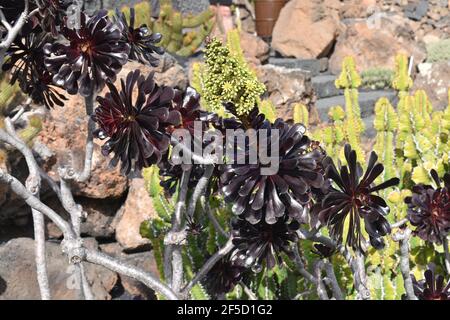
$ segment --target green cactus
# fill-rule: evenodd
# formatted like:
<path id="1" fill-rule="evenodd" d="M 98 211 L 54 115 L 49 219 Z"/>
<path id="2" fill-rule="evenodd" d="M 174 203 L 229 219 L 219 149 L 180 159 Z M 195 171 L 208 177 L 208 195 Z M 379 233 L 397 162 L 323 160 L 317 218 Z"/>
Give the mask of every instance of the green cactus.
<path id="1" fill-rule="evenodd" d="M 237 29 L 233 29 L 229 31 L 228 30 L 226 41 L 227 47 L 229 50 L 230 54 L 231 54 L 238 59 L 239 63 L 244 64 L 246 65 L 247 63 L 245 59 L 244 53 L 241 46 L 240 37 L 240 31 Z"/>
<path id="2" fill-rule="evenodd" d="M 408 70 L 409 64 L 408 66 L 409 61 L 407 56 L 403 54 L 398 54 L 395 59 L 395 71 L 394 78 L 392 83 L 392 87 L 399 92 L 399 97 L 401 97 L 408 94 L 409 89 L 413 86 L 413 81 L 409 74 Z"/>
<path id="3" fill-rule="evenodd" d="M 25 128 L 18 131 L 18 134 L 22 141 L 23 141 L 28 144 L 42 131 L 42 119 L 38 116 L 31 116 L 29 119 L 29 125 Z"/>
<path id="4" fill-rule="evenodd" d="M 304 125 L 306 127 L 308 127 L 309 123 L 309 113 L 307 107 L 303 104 L 298 103 L 293 106 L 294 110 L 293 117 L 294 123 L 300 123 Z"/>
<path id="5" fill-rule="evenodd" d="M 376 140 L 374 151 L 376 151 L 381 161 L 384 165 L 384 170 L 383 175 L 378 178 L 380 182 L 385 181 L 393 177 L 398 176 L 395 165 L 395 153 L 394 134 L 398 126 L 398 117 L 395 110 L 387 98 L 380 98 L 375 105 L 375 113 L 374 126 L 377 131 Z"/>
<path id="6" fill-rule="evenodd" d="M 364 124 L 361 118 L 361 112 L 358 99 L 358 88 L 361 84 L 361 78 L 356 70 L 354 59 L 351 57 L 345 57 L 342 66 L 342 71 L 335 83 L 336 87 L 339 88 L 344 89 L 345 103 L 346 117 L 345 122 L 346 134 L 348 141 L 356 152 L 359 159 L 365 159 L 364 153 L 360 145 L 361 134 L 364 132 Z"/>
<path id="7" fill-rule="evenodd" d="M 18 83 L 11 85 L 9 79 L 9 74 L 5 73 L 1 73 L 0 76 L 0 116 L 5 116 L 11 106 L 15 106 L 16 102 L 18 102 L 23 97 Z"/>
<path id="8" fill-rule="evenodd" d="M 345 117 L 345 112 L 341 106 L 337 106 L 330 108 L 328 115 L 332 124 L 323 128 L 319 134 L 313 136 L 320 141 L 324 142 L 326 152 L 330 156 L 335 160 L 339 158 L 342 150 L 342 145 L 346 138 L 344 121 Z"/>
<path id="9" fill-rule="evenodd" d="M 183 15 L 173 9 L 171 2 L 166 0 L 167 1 L 161 1 L 161 5 L 159 18 L 151 24 L 152 31 L 161 33 L 163 36 L 161 44 L 168 52 L 183 56 L 189 56 L 196 52 L 205 39 L 210 34 L 215 23 L 213 18 L 214 14 L 211 10 L 207 10 L 195 16 L 191 15 Z M 184 32 L 187 29 L 195 29 L 194 31 Z"/>
<path id="10" fill-rule="evenodd" d="M 266 118 L 267 119 L 271 122 L 273 123 L 276 120 L 277 116 L 276 109 L 273 103 L 269 100 L 263 100 L 260 105 L 259 108 L 260 113 L 264 114 Z"/>
<path id="11" fill-rule="evenodd" d="M 159 45 L 163 47 L 170 53 L 185 57 L 192 55 L 198 50 L 212 30 L 215 24 L 214 14 L 211 10 L 207 10 L 197 15 L 183 15 L 179 12 L 173 9 L 171 1 L 167 0 L 162 0 L 160 6 L 160 13 L 158 18 L 154 21 L 151 16 L 152 9 L 149 1 L 144 1 L 134 5 L 135 11 L 135 25 L 146 25 L 154 32 L 161 33 L 163 37 Z M 129 7 L 125 6 L 121 9 L 129 20 Z M 185 31 L 188 29 L 194 29 L 190 31 Z M 112 15 L 115 13 L 111 11 L 110 14 Z"/>

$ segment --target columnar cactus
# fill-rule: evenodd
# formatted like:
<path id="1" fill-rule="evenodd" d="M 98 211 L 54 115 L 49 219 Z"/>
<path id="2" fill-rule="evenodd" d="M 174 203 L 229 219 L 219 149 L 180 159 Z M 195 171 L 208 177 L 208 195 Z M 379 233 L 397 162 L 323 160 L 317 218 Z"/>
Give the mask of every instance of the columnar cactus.
<path id="1" fill-rule="evenodd" d="M 179 12 L 174 10 L 170 1 L 161 1 L 160 16 L 152 25 L 152 31 L 160 33 L 163 35 L 161 46 L 167 49 L 167 51 L 182 56 L 188 56 L 193 54 L 200 46 L 210 33 L 215 23 L 213 18 L 214 14 L 211 10 L 204 11 L 198 15 L 183 15 Z M 184 29 L 196 29 L 185 33 Z"/>
<path id="2" fill-rule="evenodd" d="M 304 104 L 298 103 L 293 106 L 294 110 L 293 117 L 294 123 L 300 123 L 304 125 L 306 127 L 308 127 L 309 123 L 309 113 L 307 108 Z"/>
<path id="3" fill-rule="evenodd" d="M 273 103 L 269 100 L 264 100 L 260 103 L 259 110 L 260 112 L 265 115 L 268 120 L 273 123 L 276 120 L 277 116 L 276 109 Z"/>
<path id="4" fill-rule="evenodd" d="M 361 84 L 361 79 L 356 69 L 355 63 L 353 57 L 346 57 L 342 64 L 342 71 L 335 83 L 336 87 L 339 88 L 344 89 L 345 100 L 346 118 L 345 122 L 346 134 L 349 142 L 357 153 L 358 158 L 363 159 L 365 154 L 360 146 L 360 137 L 364 129 L 364 124 L 361 118 L 361 112 L 358 99 L 358 88 Z"/>
<path id="5" fill-rule="evenodd" d="M 394 134 L 398 126 L 398 117 L 396 112 L 387 98 L 380 98 L 375 106 L 375 113 L 374 126 L 377 131 L 376 142 L 374 149 L 379 156 L 380 160 L 384 165 L 385 169 L 382 176 L 379 177 L 380 181 L 379 182 L 386 181 L 398 175 L 395 165 L 395 147 Z"/>
<path id="6" fill-rule="evenodd" d="M 168 52 L 182 56 L 190 56 L 196 52 L 213 29 L 215 23 L 214 14 L 211 10 L 207 10 L 197 15 L 184 15 L 180 12 L 175 10 L 172 6 L 171 1 L 163 0 L 160 5 L 160 13 L 158 18 L 154 22 L 151 17 L 152 9 L 149 2 L 145 1 L 135 5 L 136 18 L 136 25 L 146 24 L 153 32 L 162 34 L 162 39 L 159 45 L 165 48 Z M 121 9 L 129 19 L 129 8 L 125 6 Z M 190 31 L 186 31 L 186 29 L 193 29 Z"/>

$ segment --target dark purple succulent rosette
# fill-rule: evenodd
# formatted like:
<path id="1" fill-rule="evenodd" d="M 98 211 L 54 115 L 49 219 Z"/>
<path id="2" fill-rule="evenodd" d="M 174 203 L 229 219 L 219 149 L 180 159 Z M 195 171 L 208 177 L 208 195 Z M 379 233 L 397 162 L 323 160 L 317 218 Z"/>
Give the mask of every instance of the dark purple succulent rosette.
<path id="1" fill-rule="evenodd" d="M 301 223 L 307 223 L 307 211 L 311 198 L 311 188 L 321 188 L 324 182 L 323 173 L 318 170 L 318 162 L 324 157 L 319 150 L 311 148 L 311 140 L 305 134 L 305 129 L 301 124 L 289 125 L 279 118 L 272 124 L 266 120 L 263 115 L 254 113 L 249 116 L 251 127 L 255 129 L 258 137 L 259 130 L 266 130 L 269 154 L 272 147 L 270 143 L 270 137 L 274 129 L 278 129 L 279 137 L 279 170 L 273 175 L 263 175 L 261 169 L 265 167 L 261 162 L 258 154 L 258 164 L 228 164 L 223 166 L 220 179 L 224 196 L 226 201 L 233 204 L 232 209 L 235 214 L 254 224 L 263 221 L 269 224 L 274 224 L 279 219 L 287 215 Z M 247 145 L 245 150 L 235 150 L 235 159 L 242 153 L 248 159 L 251 145 Z"/>
<path id="2" fill-rule="evenodd" d="M 48 41 L 50 41 L 51 37 L 43 32 L 40 28 L 33 30 L 27 30 L 18 35 L 7 51 L 7 57 L 2 67 L 2 71 L 12 71 L 11 83 L 14 84 L 17 80 L 21 84 L 26 82 L 28 76 L 35 71 L 38 72 L 45 70 L 44 65 L 43 66 L 45 57 L 43 48 Z"/>
<path id="3" fill-rule="evenodd" d="M 35 18 L 43 30 L 52 34 L 52 36 L 56 38 L 59 33 L 59 29 L 63 23 L 64 18 L 69 7 L 73 4 L 73 0 L 35 0 L 37 7 L 39 10 L 39 18 L 35 17 Z"/>
<path id="4" fill-rule="evenodd" d="M 40 104 L 44 104 L 47 108 L 51 108 L 56 105 L 60 106 L 64 106 L 64 101 L 67 100 L 58 90 L 56 85 L 53 85 L 52 76 L 44 66 L 45 53 L 43 49 L 46 43 L 52 39 L 50 35 L 42 31 L 40 27 L 33 29 L 23 30 L 21 35 L 18 36 L 10 47 L 7 52 L 7 58 L 2 67 L 3 71 L 11 71 L 12 76 L 10 82 L 12 84 L 18 82 L 20 87 L 23 92 L 31 97 L 34 103 Z"/>
<path id="5" fill-rule="evenodd" d="M 210 124 L 214 122 L 217 118 L 216 114 L 205 111 L 201 109 L 200 102 L 201 97 L 199 93 L 194 89 L 188 86 L 187 91 L 183 92 L 180 90 L 175 90 L 175 96 L 174 96 L 172 109 L 177 111 L 181 114 L 182 118 L 182 123 L 176 128 L 180 128 L 188 130 L 191 135 L 194 135 L 195 122 L 201 122 L 201 129 L 203 133 L 208 129 Z"/>
<path id="6" fill-rule="evenodd" d="M 143 64 L 148 63 L 152 66 L 157 66 L 159 63 L 159 58 L 155 55 L 161 55 L 164 53 L 164 49 L 156 45 L 162 40 L 162 35 L 159 33 L 152 33 L 145 24 L 135 28 L 135 9 L 130 7 L 130 21 L 128 22 L 125 14 L 118 9 L 116 11 L 115 22 L 122 28 L 122 37 L 121 42 L 130 44 L 130 48 L 129 59 L 137 61 Z"/>
<path id="7" fill-rule="evenodd" d="M 120 160 L 122 173 L 138 172 L 143 168 L 159 163 L 169 147 L 170 139 L 166 131 L 168 127 L 180 125 L 181 121 L 181 116 L 179 112 L 171 109 L 172 102 L 175 94 L 172 88 L 164 86 L 158 86 L 154 81 L 152 72 L 147 78 L 140 74 L 139 69 L 127 75 L 126 81 L 121 80 L 121 92 L 111 82 L 107 83 L 109 90 L 105 97 L 96 97 L 99 104 L 92 119 L 99 125 L 99 129 L 95 132 L 96 136 L 102 139 L 108 139 L 102 148 L 103 154 L 115 153 L 111 161 L 111 166 L 116 166 Z M 133 96 L 134 87 L 137 87 L 137 96 Z"/>
<path id="8" fill-rule="evenodd" d="M 412 232 L 417 236 L 426 241 L 441 244 L 443 239 L 450 231 L 450 174 L 446 173 L 443 178 L 444 187 L 441 186 L 441 180 L 435 170 L 431 170 L 430 174 L 432 177 L 437 187 L 435 189 L 433 186 L 420 184 L 413 187 L 411 196 L 405 198 L 405 202 L 408 206 L 407 217 L 411 224 L 417 228 Z"/>
<path id="9" fill-rule="evenodd" d="M 425 278 L 419 281 L 417 281 L 414 275 L 410 275 L 413 283 L 414 293 L 419 300 L 450 300 L 450 280 L 445 286 L 445 281 L 443 276 L 439 275 L 435 276 L 434 268 L 430 268 L 429 270 L 426 270 L 424 274 Z M 406 298 L 406 296 L 402 296 L 402 300 Z"/>
<path id="10" fill-rule="evenodd" d="M 111 22 L 107 15 L 107 11 L 103 10 L 98 12 L 95 16 L 89 18 L 84 14 L 81 15 L 81 26 L 79 30 L 69 29 L 66 25 L 62 28 L 61 33 L 69 42 L 69 44 L 56 43 L 54 44 L 49 43 L 44 48 L 46 55 L 45 64 L 49 71 L 54 75 L 53 80 L 55 84 L 64 88 L 71 95 L 79 93 L 86 97 L 91 95 L 97 90 L 101 90 L 107 81 L 114 82 L 117 74 L 128 60 L 130 48 L 129 44 L 120 41 L 122 36 L 122 31 L 120 26 Z"/>
<path id="11" fill-rule="evenodd" d="M 366 172 L 364 174 L 361 165 L 357 161 L 356 153 L 348 143 L 345 147 L 345 157 L 348 165 L 344 165 L 337 169 L 331 159 L 327 159 L 328 163 L 326 177 L 334 182 L 329 191 L 312 209 L 312 215 L 316 216 L 322 224 L 327 226 L 333 239 L 341 244 L 344 236 L 344 226 L 346 219 L 350 219 L 348 231 L 345 244 L 356 250 L 365 251 L 361 242 L 365 241 L 362 231 L 362 224 L 364 220 L 365 231 L 369 234 L 370 242 L 373 247 L 380 249 L 385 246 L 382 237 L 390 233 L 390 225 L 385 216 L 391 211 L 384 199 L 374 193 L 380 190 L 399 184 L 399 178 L 393 178 L 378 185 L 373 184 L 374 180 L 383 172 L 384 167 L 381 163 L 377 163 L 378 157 L 375 152 L 371 152 Z"/>
<path id="12" fill-rule="evenodd" d="M 204 283 L 208 293 L 216 297 L 231 292 L 234 288 L 243 278 L 248 269 L 245 267 L 236 264 L 231 261 L 231 254 L 228 255 L 219 260 L 207 274 L 204 280 Z"/>
<path id="13" fill-rule="evenodd" d="M 252 268 L 252 271 L 259 272 L 264 265 L 271 270 L 276 265 L 280 265 L 282 261 L 282 253 L 286 254 L 289 258 L 293 259 L 292 244 L 299 240 L 296 232 L 300 226 L 298 222 L 285 216 L 279 219 L 273 224 L 268 224 L 264 221 L 254 224 L 248 222 L 247 220 L 239 218 L 234 218 L 231 225 L 232 229 L 233 243 L 236 247 L 231 259 L 234 264 L 248 268 Z"/>
<path id="14" fill-rule="evenodd" d="M 168 128 L 168 132 L 171 133 L 176 129 L 183 129 L 188 131 L 191 136 L 191 151 L 195 151 L 194 144 L 199 144 L 203 148 L 218 141 L 205 138 L 204 134 L 217 119 L 217 115 L 206 111 L 202 110 L 200 104 L 200 96 L 193 88 L 188 87 L 186 91 L 175 90 L 175 94 L 171 110 L 179 112 L 181 116 L 181 122 L 177 127 Z M 203 165 L 195 164 L 174 164 L 167 153 L 159 164 L 159 172 L 162 179 L 160 184 L 168 194 L 173 195 L 184 171 L 191 170 L 190 176 L 188 184 L 189 188 L 195 187 L 201 177 L 203 176 L 205 169 Z M 199 132 L 195 132 L 195 126 L 196 122 L 198 125 Z M 201 133 L 201 141 L 197 139 Z M 212 181 L 216 180 L 213 173 Z"/>

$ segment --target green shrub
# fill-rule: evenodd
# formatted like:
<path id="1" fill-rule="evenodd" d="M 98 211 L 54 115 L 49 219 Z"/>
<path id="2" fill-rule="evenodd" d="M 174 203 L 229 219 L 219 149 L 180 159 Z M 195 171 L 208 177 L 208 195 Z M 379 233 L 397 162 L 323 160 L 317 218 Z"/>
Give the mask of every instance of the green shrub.
<path id="1" fill-rule="evenodd" d="M 432 63 L 442 61 L 450 61 L 450 39 L 444 39 L 446 40 L 441 40 L 436 42 L 430 43 L 427 47 L 427 62 L 431 62 Z"/>
<path id="2" fill-rule="evenodd" d="M 394 75 L 393 71 L 389 69 L 376 68 L 366 70 L 361 73 L 362 83 L 362 88 L 369 88 L 375 90 L 389 88 L 392 83 Z"/>

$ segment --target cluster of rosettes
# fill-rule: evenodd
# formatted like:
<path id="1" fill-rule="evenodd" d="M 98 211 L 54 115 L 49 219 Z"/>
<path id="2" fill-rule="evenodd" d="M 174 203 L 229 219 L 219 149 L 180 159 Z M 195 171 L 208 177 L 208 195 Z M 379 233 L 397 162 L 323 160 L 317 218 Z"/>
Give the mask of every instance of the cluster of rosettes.
<path id="1" fill-rule="evenodd" d="M 443 178 L 443 187 L 436 171 L 432 170 L 430 173 L 436 185 L 436 188 L 430 185 L 425 185 L 421 184 L 413 187 L 411 196 L 406 198 L 405 201 L 408 206 L 407 217 L 411 224 L 416 227 L 414 234 L 424 240 L 440 244 L 450 231 L 450 174 L 446 173 Z"/>
<path id="2" fill-rule="evenodd" d="M 134 10 L 131 10 L 129 24 L 124 14 L 118 12 L 116 18 L 111 20 L 103 9 L 90 17 L 82 13 L 80 17 L 79 26 L 75 26 L 66 15 L 69 7 L 73 4 L 73 0 L 36 0 L 30 2 L 29 11 L 35 12 L 8 50 L 3 68 L 4 71 L 12 70 L 12 83 L 18 81 L 22 90 L 32 98 L 33 102 L 44 105 L 50 108 L 55 105 L 63 106 L 66 99 L 61 93 L 63 89 L 70 94 L 80 94 L 84 96 L 89 96 L 102 89 L 107 81 L 114 81 L 117 74 L 128 60 L 134 60 L 153 65 L 157 65 L 157 59 L 153 54 L 162 54 L 163 50 L 155 45 L 161 40 L 161 34 L 151 34 L 145 25 L 135 28 L 134 17 Z M 0 6 L 11 24 L 18 18 L 24 9 L 24 1 L 12 1 L 0 0 Z"/>
<path id="3" fill-rule="evenodd" d="M 363 230 L 369 235 L 370 244 L 380 250 L 384 245 L 383 237 L 390 232 L 390 225 L 386 218 L 389 208 L 385 201 L 376 192 L 398 184 L 399 179 L 394 178 L 377 185 L 373 183 L 384 170 L 383 164 L 377 163 L 378 158 L 375 153 L 371 153 L 365 173 L 357 161 L 356 153 L 349 145 L 345 146 L 346 165 L 337 168 L 331 159 L 327 157 L 318 143 L 309 139 L 305 134 L 305 128 L 299 124 L 290 125 L 278 118 L 273 124 L 266 120 L 264 116 L 253 110 L 250 114 L 237 120 L 226 122 L 230 127 L 252 129 L 256 131 L 256 138 L 261 130 L 267 133 L 268 155 L 273 153 L 270 136 L 277 128 L 279 137 L 278 152 L 279 167 L 276 172 L 264 175 L 262 170 L 270 165 L 259 160 L 255 163 L 229 163 L 221 167 L 220 185 L 225 200 L 230 203 L 233 213 L 237 216 L 232 220 L 231 229 L 235 248 L 230 257 L 232 265 L 251 269 L 257 273 L 264 267 L 271 268 L 281 263 L 283 254 L 291 258 L 293 251 L 293 245 L 298 239 L 298 230 L 303 223 L 307 223 L 309 219 L 329 228 L 331 237 L 339 244 L 343 242 L 358 251 L 366 251 L 366 245 Z M 235 160 L 240 155 L 248 160 L 252 142 L 248 140 L 244 150 L 235 149 Z M 319 256 L 328 256 L 334 253 L 332 248 L 317 248 Z M 227 110 L 233 114 L 235 110 L 233 105 L 227 105 Z M 344 226 L 348 221 L 348 230 L 344 230 Z"/>
<path id="4" fill-rule="evenodd" d="M 220 167 L 220 189 L 225 199 L 231 206 L 236 217 L 232 219 L 231 228 L 232 240 L 235 247 L 229 257 L 228 266 L 234 272 L 224 280 L 229 273 L 223 273 L 220 278 L 220 283 L 234 284 L 241 278 L 236 276 L 238 270 L 241 277 L 245 270 L 250 269 L 254 272 L 259 272 L 265 267 L 270 269 L 282 263 L 282 255 L 293 256 L 292 246 L 298 240 L 297 231 L 302 223 L 306 223 L 308 210 L 315 188 L 320 189 L 325 184 L 321 163 L 325 155 L 305 134 L 305 129 L 301 124 L 290 125 L 279 118 L 272 124 L 255 108 L 248 115 L 233 119 L 220 119 L 214 124 L 218 129 L 253 129 L 257 141 L 246 140 L 245 146 L 234 148 L 234 161 Z M 259 150 L 266 147 L 269 158 L 272 153 L 277 148 L 279 158 L 271 160 L 279 163 L 274 172 L 262 170 L 271 164 L 257 155 L 255 163 L 249 163 L 251 153 L 256 144 L 268 143 L 263 146 L 255 146 Z M 227 111 L 237 116 L 234 104 L 226 104 Z M 272 134 L 278 134 L 277 144 L 270 144 Z M 239 158 L 246 159 L 242 165 Z"/>

